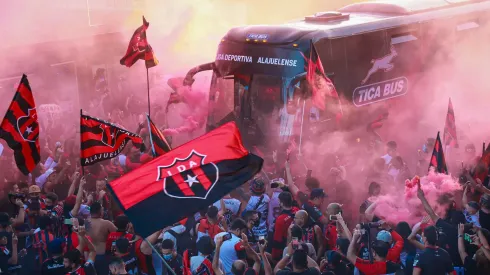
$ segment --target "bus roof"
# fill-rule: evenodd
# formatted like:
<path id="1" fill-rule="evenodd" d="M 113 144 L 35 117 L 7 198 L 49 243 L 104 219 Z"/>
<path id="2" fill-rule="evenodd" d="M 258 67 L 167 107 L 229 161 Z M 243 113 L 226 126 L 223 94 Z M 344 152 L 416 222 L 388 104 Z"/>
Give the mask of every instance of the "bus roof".
<path id="1" fill-rule="evenodd" d="M 379 0 L 352 4 L 338 10 L 338 12 L 322 13 L 306 17 L 304 19 L 284 24 L 288 28 L 295 29 L 300 32 L 314 32 L 313 40 L 327 37 L 334 38 L 349 36 L 361 33 L 390 28 L 401 25 L 407 25 L 412 23 L 421 22 L 438 18 L 455 16 L 484 10 L 490 10 L 490 1 L 486 0 L 478 1 L 462 0 Z"/>

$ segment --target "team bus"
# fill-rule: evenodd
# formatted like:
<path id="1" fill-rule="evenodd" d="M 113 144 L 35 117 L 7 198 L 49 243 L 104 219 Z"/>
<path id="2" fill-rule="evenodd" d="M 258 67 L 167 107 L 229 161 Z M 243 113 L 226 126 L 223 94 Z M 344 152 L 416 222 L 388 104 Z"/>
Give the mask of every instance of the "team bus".
<path id="1" fill-rule="evenodd" d="M 461 41 L 477 41 L 488 45 L 489 35 L 482 36 L 480 30 L 489 27 L 490 15 L 490 1 L 448 0 L 388 0 L 355 3 L 333 12 L 320 12 L 300 20 L 281 25 L 234 27 L 221 39 L 215 61 L 191 69 L 185 77 L 184 85 L 192 85 L 194 74 L 212 69 L 213 73 L 209 95 L 210 111 L 207 122 L 208 131 L 230 120 L 235 120 L 242 130 L 242 134 L 249 146 L 261 145 L 261 143 L 287 141 L 292 137 L 301 139 L 324 132 L 350 129 L 356 125 L 365 125 L 376 118 L 387 114 L 390 108 L 406 104 L 414 99 L 416 94 L 424 93 L 423 89 L 415 89 L 426 75 L 439 70 L 437 66 L 443 64 L 446 69 L 455 57 L 453 53 L 460 50 L 468 51 L 468 47 L 457 48 Z M 325 112 L 311 106 L 311 93 L 305 78 L 311 42 L 315 45 L 326 74 L 333 81 L 341 101 L 327 98 Z M 344 113 L 339 123 L 335 118 L 339 108 Z M 327 105 L 341 105 L 331 108 Z"/>

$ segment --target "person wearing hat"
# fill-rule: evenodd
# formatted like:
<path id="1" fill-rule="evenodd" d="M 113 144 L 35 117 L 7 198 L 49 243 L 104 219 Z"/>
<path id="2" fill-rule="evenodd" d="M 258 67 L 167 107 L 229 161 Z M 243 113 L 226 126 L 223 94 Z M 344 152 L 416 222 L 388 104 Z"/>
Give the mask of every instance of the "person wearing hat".
<path id="1" fill-rule="evenodd" d="M 31 185 L 29 188 L 29 197 L 27 205 L 34 201 L 40 201 L 41 188 L 39 186 L 35 185 Z"/>
<path id="2" fill-rule="evenodd" d="M 63 261 L 63 252 L 65 244 L 65 239 L 61 238 L 56 238 L 47 244 L 48 249 L 48 253 L 52 256 L 43 262 L 41 270 L 41 275 L 65 275 L 69 270 L 64 266 Z"/>
<path id="3" fill-rule="evenodd" d="M 481 227 L 479 220 L 479 215 L 480 206 L 477 202 L 473 201 L 468 202 L 467 193 L 469 185 L 465 186 L 462 198 L 462 204 L 464 208 L 463 213 L 467 222 L 473 224 L 478 227 Z"/>
<path id="4" fill-rule="evenodd" d="M 245 215 L 247 211 L 256 211 L 259 215 L 259 223 L 252 228 L 253 233 L 256 238 L 265 237 L 267 236 L 267 216 L 269 207 L 270 197 L 265 193 L 266 187 L 264 179 L 260 178 L 255 178 L 250 182 L 250 186 L 251 196 L 244 210 L 243 215 Z"/>
<path id="5" fill-rule="evenodd" d="M 370 246 L 371 253 L 373 257 L 373 261 L 367 260 L 362 259 L 357 257 L 358 248 L 356 246 L 359 242 L 363 234 L 360 229 L 355 229 L 353 234 L 352 241 L 350 242 L 346 257 L 359 271 L 365 274 L 369 274 L 373 275 L 380 274 L 394 274 L 402 268 L 397 264 L 388 260 L 387 259 L 389 248 L 389 244 L 383 241 L 375 240 Z"/>
<path id="6" fill-rule="evenodd" d="M 377 235 L 376 239 L 380 241 L 382 241 L 388 244 L 389 246 L 389 250 L 387 255 L 386 258 L 388 261 L 391 261 L 396 263 L 400 261 L 400 255 L 403 249 L 404 245 L 404 241 L 403 239 L 396 231 L 389 229 L 389 231 L 385 230 L 381 230 Z"/>

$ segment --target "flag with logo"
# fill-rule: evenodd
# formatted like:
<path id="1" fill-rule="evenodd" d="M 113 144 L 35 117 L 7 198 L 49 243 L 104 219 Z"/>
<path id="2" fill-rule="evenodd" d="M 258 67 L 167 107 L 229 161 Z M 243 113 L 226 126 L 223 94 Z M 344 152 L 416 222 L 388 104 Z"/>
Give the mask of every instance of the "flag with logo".
<path id="1" fill-rule="evenodd" d="M 312 102 L 314 106 L 320 110 L 325 111 L 326 109 L 326 103 L 330 100 L 336 101 L 335 104 L 330 104 L 331 106 L 337 104 L 338 109 L 333 111 L 336 115 L 338 120 L 342 115 L 342 109 L 339 96 L 333 83 L 327 76 L 324 70 L 324 68 L 315 46 L 311 40 L 310 45 L 310 55 L 308 60 L 307 58 L 307 74 L 306 78 L 311 88 L 312 94 Z"/>
<path id="2" fill-rule="evenodd" d="M 81 166 L 87 166 L 102 161 L 116 157 L 124 148 L 130 140 L 135 146 L 141 150 L 144 150 L 144 145 L 141 137 L 124 129 L 106 121 L 102 120 L 86 115 L 81 114 L 80 123 L 81 161 Z"/>
<path id="3" fill-rule="evenodd" d="M 456 131 L 455 116 L 453 106 L 451 100 L 452 99 L 449 99 L 448 108 L 445 125 L 444 130 L 443 138 L 443 142 L 444 146 L 447 146 L 453 148 L 459 148 Z"/>
<path id="4" fill-rule="evenodd" d="M 151 46 L 147 40 L 146 31 L 149 26 L 149 21 L 148 23 L 143 15 L 143 25 L 138 28 L 133 34 L 129 43 L 127 51 L 124 57 L 120 60 L 120 64 L 125 66 L 130 67 L 140 59 L 145 60 L 145 64 L 148 69 L 157 65 L 158 61 L 155 56 L 153 50 Z"/>
<path id="5" fill-rule="evenodd" d="M 147 237 L 158 230 L 174 223 L 212 204 L 230 192 L 254 177 L 261 169 L 263 161 L 260 157 L 249 153 L 243 145 L 239 131 L 235 123 L 230 122 L 204 135 L 174 149 L 144 165 L 109 183 L 108 188 L 120 206 L 133 223 L 136 232 L 143 237 Z"/>
<path id="6" fill-rule="evenodd" d="M 36 166 L 40 160 L 39 126 L 35 103 L 31 88 L 26 75 L 23 75 L 14 97 L 0 126 L 0 138 L 5 140 L 8 146 L 14 151 L 15 159 L 18 168 L 24 175 L 28 175 Z"/>
<path id="7" fill-rule="evenodd" d="M 171 150 L 171 146 L 162 133 L 154 124 L 151 120 L 148 114 L 147 115 L 148 127 L 150 134 L 150 141 L 152 152 L 154 157 L 160 156 L 170 151 Z"/>
<path id="8" fill-rule="evenodd" d="M 431 167 L 434 167 L 435 172 L 448 174 L 448 171 L 446 163 L 442 145 L 439 132 L 438 132 L 436 140 L 435 140 L 433 152 L 430 160 L 429 167 L 429 171 Z"/>
<path id="9" fill-rule="evenodd" d="M 480 179 L 480 180 L 483 184 L 486 178 L 487 178 L 489 174 L 490 160 L 490 143 L 483 152 L 480 160 L 475 168 L 473 172 L 473 177 L 476 179 Z"/>

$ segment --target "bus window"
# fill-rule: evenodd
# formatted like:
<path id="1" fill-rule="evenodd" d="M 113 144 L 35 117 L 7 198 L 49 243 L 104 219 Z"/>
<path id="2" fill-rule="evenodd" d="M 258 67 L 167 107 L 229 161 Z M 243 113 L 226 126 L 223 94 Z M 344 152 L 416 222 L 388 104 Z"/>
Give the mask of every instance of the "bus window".
<path id="1" fill-rule="evenodd" d="M 386 35 L 385 31 L 380 31 L 363 34 L 350 36 L 345 38 L 346 60 L 350 82 L 351 90 L 361 86 L 379 82 L 389 77 L 383 70 L 377 70 L 374 67 L 373 60 L 379 59 L 384 57 L 387 58 L 389 54 L 394 54 L 389 43 L 386 39 Z"/>
<path id="2" fill-rule="evenodd" d="M 423 72 L 423 66 L 426 60 L 425 51 L 423 47 L 422 39 L 419 28 L 419 24 L 386 30 L 388 38 L 395 49 L 397 54 L 396 59 L 394 59 L 395 68 L 392 70 L 399 76 L 403 76 L 407 77 L 415 73 Z"/>
<path id="3" fill-rule="evenodd" d="M 253 75 L 252 78 L 250 87 L 251 103 L 250 101 L 252 119 L 257 123 L 257 126 L 262 133 L 266 133 L 277 136 L 279 132 L 280 118 L 280 112 L 284 105 L 284 102 L 282 98 L 283 88 L 283 82 L 281 77 L 261 75 Z"/>

